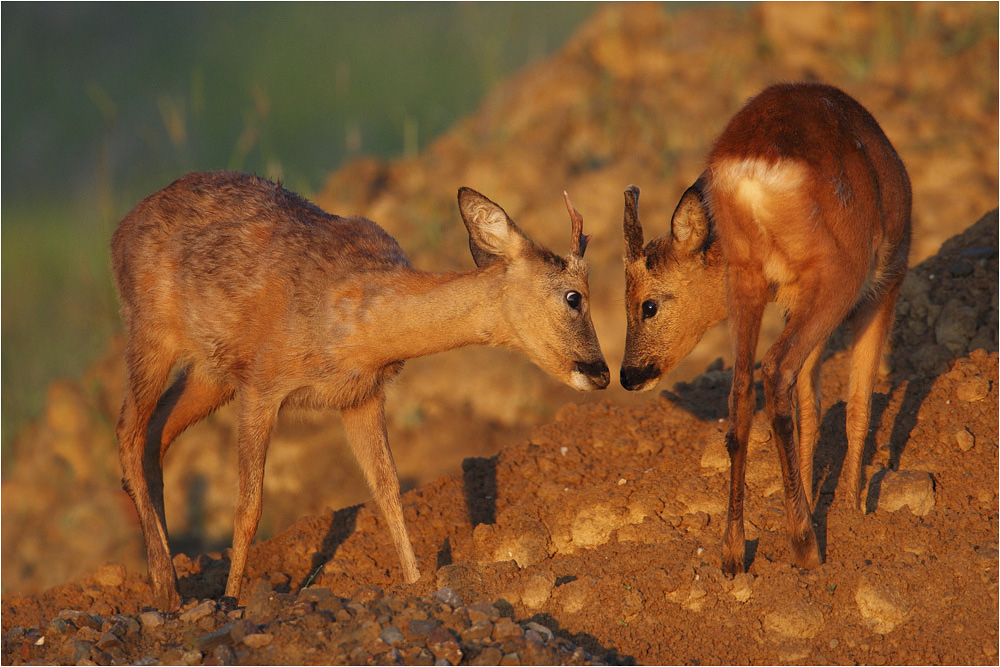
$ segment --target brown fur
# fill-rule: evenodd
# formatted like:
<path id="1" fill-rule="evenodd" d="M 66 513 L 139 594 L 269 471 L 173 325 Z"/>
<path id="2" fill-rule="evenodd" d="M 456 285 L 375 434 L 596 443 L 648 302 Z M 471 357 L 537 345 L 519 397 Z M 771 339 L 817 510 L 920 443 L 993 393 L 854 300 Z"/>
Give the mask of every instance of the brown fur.
<path id="1" fill-rule="evenodd" d="M 400 372 L 405 359 L 472 344 L 508 346 L 522 351 L 547 372 L 579 389 L 603 389 L 610 379 L 590 317 L 586 266 L 581 250 L 561 259 L 532 243 L 496 204 L 466 187 L 459 191 L 459 204 L 479 270 L 437 274 L 414 270 L 396 241 L 369 219 L 335 217 L 271 182 L 241 173 L 193 173 L 141 201 L 121 222 L 112 239 L 112 262 L 126 333 L 127 392 L 118 427 L 123 484 L 135 504 L 143 531 L 156 603 L 167 610 L 179 606 L 164 517 L 162 459 L 176 435 L 234 397 L 238 400 L 239 490 L 231 565 L 225 595 L 239 597 L 247 552 L 260 516 L 264 464 L 270 433 L 281 406 L 288 404 L 341 410 L 348 438 L 390 529 L 408 583 L 420 575 L 400 508 L 398 481 L 386 438 L 384 394 L 388 382 Z M 579 250 L 578 223 L 573 219 L 573 247 Z M 579 295 L 572 308 L 567 294 Z"/>
<path id="2" fill-rule="evenodd" d="M 747 441 L 752 417 L 754 355 L 765 303 L 775 299 L 786 312 L 787 326 L 763 358 L 761 370 L 767 410 L 776 437 L 784 481 L 788 527 L 798 566 L 816 567 L 821 561 L 811 521 L 813 456 L 819 425 L 819 363 L 823 346 L 834 329 L 846 318 L 854 329 L 854 346 L 847 413 L 848 447 L 841 490 L 854 508 L 859 506 L 862 455 L 869 422 L 871 392 L 907 264 L 910 235 L 911 189 L 905 167 L 875 120 L 862 106 L 838 89 L 818 84 L 781 84 L 766 89 L 734 116 L 715 144 L 703 175 L 685 194 L 673 217 L 671 233 L 643 247 L 637 210 L 638 188 L 627 189 L 625 219 L 627 336 L 621 378 L 627 389 L 649 389 L 688 353 L 708 327 L 728 317 L 735 355 L 727 447 L 732 461 L 729 512 L 723 547 L 723 567 L 729 574 L 744 571 L 743 492 Z M 643 317 L 646 301 L 657 305 L 655 316 Z"/>

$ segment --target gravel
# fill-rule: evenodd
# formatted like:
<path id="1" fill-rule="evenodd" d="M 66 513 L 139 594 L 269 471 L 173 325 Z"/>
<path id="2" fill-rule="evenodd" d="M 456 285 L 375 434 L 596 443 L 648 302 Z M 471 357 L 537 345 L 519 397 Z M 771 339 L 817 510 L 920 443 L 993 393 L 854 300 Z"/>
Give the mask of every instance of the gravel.
<path id="1" fill-rule="evenodd" d="M 326 589 L 304 589 L 297 595 L 275 593 L 266 581 L 258 585 L 247 607 L 234 607 L 224 601 L 192 600 L 174 614 L 148 610 L 136 615 L 118 614 L 108 618 L 67 609 L 40 628 L 12 627 L 3 637 L 4 664 L 27 661 L 53 664 L 142 665 L 175 664 L 277 664 L 293 659 L 304 651 L 316 662 L 330 664 L 418 664 L 436 665 L 603 664 L 578 645 L 537 621 L 519 623 L 503 615 L 497 607 L 481 601 L 468 606 L 448 587 L 426 597 L 392 598 L 375 586 L 360 587 L 349 599 L 339 598 Z M 284 657 L 282 646 L 295 645 L 298 653 Z"/>

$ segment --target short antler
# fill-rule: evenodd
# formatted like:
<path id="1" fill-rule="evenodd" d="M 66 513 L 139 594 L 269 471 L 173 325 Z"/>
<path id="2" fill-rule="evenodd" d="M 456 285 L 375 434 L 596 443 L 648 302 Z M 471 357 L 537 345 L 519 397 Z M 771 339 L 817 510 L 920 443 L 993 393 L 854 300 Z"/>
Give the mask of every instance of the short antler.
<path id="1" fill-rule="evenodd" d="M 569 197 L 568 193 L 564 191 L 564 198 L 571 220 L 572 225 L 571 238 L 571 251 L 573 255 L 582 258 L 584 254 L 591 235 L 583 235 L 583 220 L 582 216 L 573 205 Z"/>
<path id="2" fill-rule="evenodd" d="M 630 185 L 625 191 L 625 207 L 623 225 L 626 244 L 626 259 L 633 260 L 640 258 L 643 252 L 643 232 L 638 217 L 638 201 L 640 190 L 636 185 Z"/>

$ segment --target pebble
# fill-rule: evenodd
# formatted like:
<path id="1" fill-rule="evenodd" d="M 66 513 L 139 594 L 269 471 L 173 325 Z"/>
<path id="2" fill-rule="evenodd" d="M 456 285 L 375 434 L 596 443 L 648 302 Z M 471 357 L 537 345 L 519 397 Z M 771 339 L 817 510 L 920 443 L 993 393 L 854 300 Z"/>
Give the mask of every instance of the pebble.
<path id="1" fill-rule="evenodd" d="M 954 438 L 960 450 L 966 452 L 972 449 L 975 445 L 975 436 L 967 428 L 963 427 L 954 433 Z"/>
<path id="2" fill-rule="evenodd" d="M 974 402 L 983 400 L 989 394 L 989 381 L 979 375 L 975 375 L 960 383 L 956 389 L 956 394 L 959 399 L 968 402 Z"/>
<path id="3" fill-rule="evenodd" d="M 872 629 L 879 634 L 887 634 L 906 621 L 910 614 L 910 606 L 908 601 L 892 583 L 886 582 L 876 582 L 866 577 L 860 583 L 855 595 L 855 601 L 861 615 Z"/>
<path id="4" fill-rule="evenodd" d="M 184 622 L 193 623 L 214 613 L 216 609 L 215 601 L 207 600 L 180 614 L 179 619 Z"/>
<path id="5" fill-rule="evenodd" d="M 505 655 L 500 650 L 491 646 L 484 649 L 470 661 L 470 665 L 489 666 L 498 666 Z"/>
<path id="6" fill-rule="evenodd" d="M 805 600 L 789 600 L 783 608 L 767 614 L 764 618 L 764 628 L 770 640 L 779 642 L 788 639 L 810 639 L 816 635 L 822 627 L 824 622 L 824 617 L 818 606 L 810 604 Z"/>
<path id="7" fill-rule="evenodd" d="M 35 660 L 40 663 L 85 664 L 216 664 L 227 665 L 258 661 L 262 656 L 280 660 L 284 644 L 274 645 L 275 631 L 288 624 L 318 635 L 338 652 L 329 659 L 337 664 L 473 664 L 477 665 L 562 664 L 595 664 L 594 657 L 537 621 L 519 623 L 501 614 L 497 605 L 480 601 L 465 607 L 453 589 L 443 588 L 427 597 L 392 598 L 373 588 L 354 595 L 344 608 L 344 600 L 323 588 L 293 594 L 275 594 L 267 581 L 254 592 L 267 614 L 263 623 L 231 616 L 232 608 L 221 614 L 215 601 L 191 601 L 178 616 L 151 610 L 134 615 L 114 614 L 106 618 L 66 609 L 44 627 L 60 628 L 67 640 L 45 642 Z M 37 628 L 13 627 L 4 635 L 7 642 L 27 642 L 40 634 Z M 540 589 L 553 590 L 555 578 L 548 572 L 537 575 Z M 337 610 L 345 616 L 335 623 L 324 606 Z M 247 652 L 270 647 L 269 652 L 258 656 Z M 212 631 L 220 618 L 229 621 Z M 155 630 L 155 638 L 143 634 Z"/>
<path id="8" fill-rule="evenodd" d="M 200 650 L 209 650 L 220 645 L 233 643 L 232 631 L 236 624 L 230 623 L 221 627 L 216 631 L 197 637 L 194 641 L 194 647 Z"/>
<path id="9" fill-rule="evenodd" d="M 509 638 L 516 637 L 520 637 L 524 634 L 521 626 L 508 619 L 504 619 L 494 625 L 492 637 L 495 641 L 502 641 Z"/>
<path id="10" fill-rule="evenodd" d="M 381 631 L 379 636 L 381 640 L 387 644 L 393 645 L 401 643 L 405 641 L 405 637 L 401 631 L 395 626 L 390 626 Z"/>
<path id="11" fill-rule="evenodd" d="M 935 504 L 933 479 L 929 472 L 905 470 L 893 471 L 889 470 L 885 472 L 880 482 L 877 503 L 878 508 L 892 513 L 906 507 L 916 516 L 925 516 L 932 510 Z"/>
<path id="12" fill-rule="evenodd" d="M 934 326 L 935 341 L 955 353 L 964 353 L 969 342 L 976 333 L 977 325 L 977 311 L 954 300 L 945 304 Z"/>
<path id="13" fill-rule="evenodd" d="M 460 663 L 463 656 L 459 643 L 453 633 L 444 627 L 437 627 L 430 635 L 427 640 L 427 647 L 434 655 L 439 660 L 446 660 L 448 664 L 457 665 Z"/>
<path id="14" fill-rule="evenodd" d="M 252 649 L 258 649 L 270 644 L 273 639 L 273 635 L 269 633 L 253 633 L 245 636 L 242 640 L 243 644 Z"/>
<path id="15" fill-rule="evenodd" d="M 143 630 L 147 630 L 161 626 L 164 624 L 164 617 L 159 611 L 145 611 L 140 613 L 138 618 Z"/>
<path id="16" fill-rule="evenodd" d="M 443 587 L 434 594 L 434 597 L 444 603 L 454 608 L 462 606 L 462 601 L 456 593 L 449 587 Z"/>

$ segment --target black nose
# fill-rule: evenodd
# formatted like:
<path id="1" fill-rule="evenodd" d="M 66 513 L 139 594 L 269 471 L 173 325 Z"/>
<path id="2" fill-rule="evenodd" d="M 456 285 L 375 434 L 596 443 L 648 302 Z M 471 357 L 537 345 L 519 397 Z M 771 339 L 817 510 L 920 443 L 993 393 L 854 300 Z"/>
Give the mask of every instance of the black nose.
<path id="1" fill-rule="evenodd" d="M 596 385 L 602 389 L 606 387 L 610 384 L 610 371 L 605 361 L 602 359 L 596 362 L 587 362 L 577 361 L 574 369 L 592 379 Z"/>
<path id="2" fill-rule="evenodd" d="M 650 364 L 644 367 L 622 367 L 620 373 L 620 382 L 625 389 L 630 391 L 634 390 L 644 384 L 651 379 L 659 377 L 660 373 L 658 368 L 654 364 Z"/>

